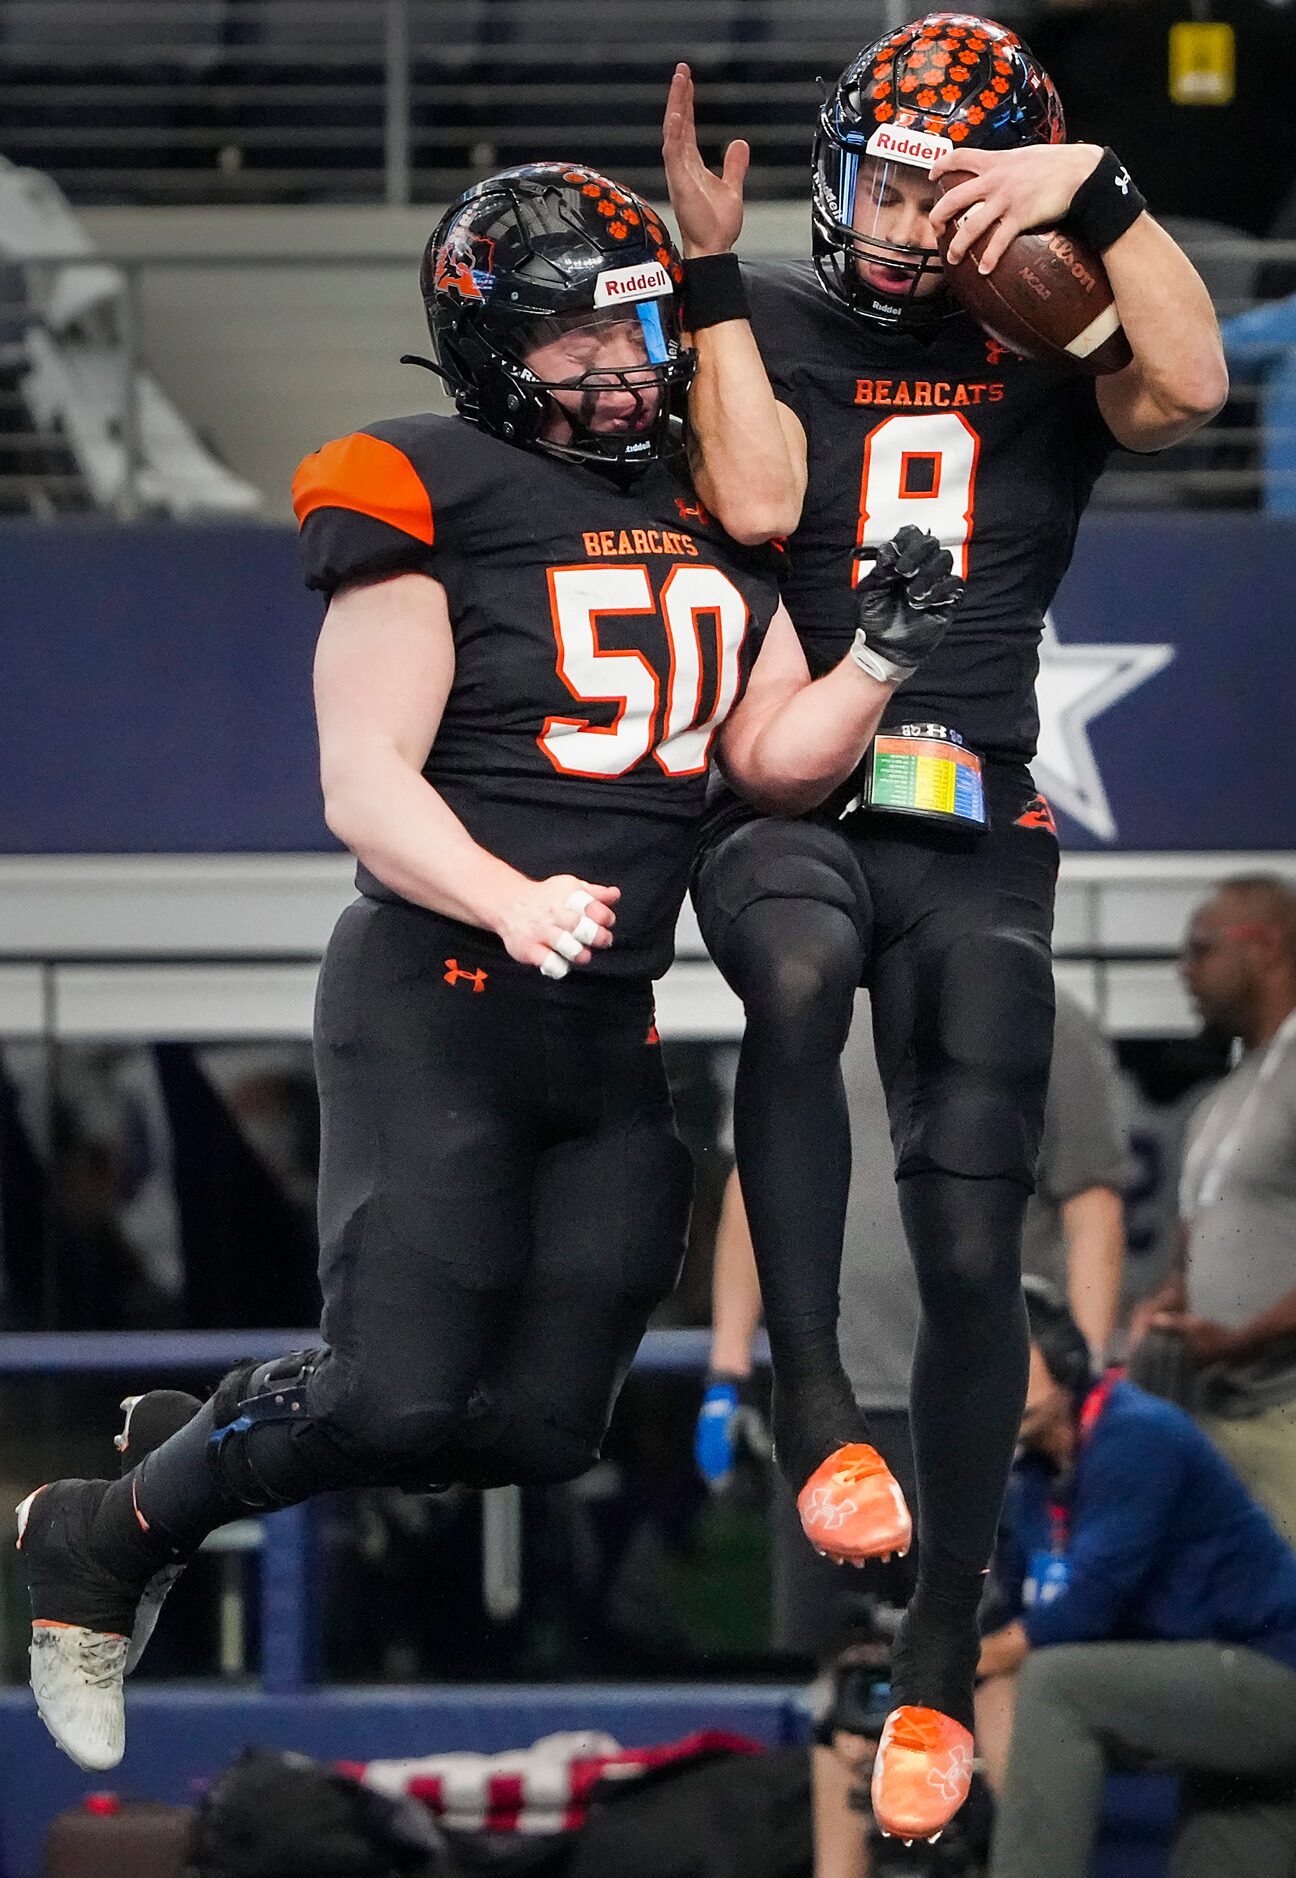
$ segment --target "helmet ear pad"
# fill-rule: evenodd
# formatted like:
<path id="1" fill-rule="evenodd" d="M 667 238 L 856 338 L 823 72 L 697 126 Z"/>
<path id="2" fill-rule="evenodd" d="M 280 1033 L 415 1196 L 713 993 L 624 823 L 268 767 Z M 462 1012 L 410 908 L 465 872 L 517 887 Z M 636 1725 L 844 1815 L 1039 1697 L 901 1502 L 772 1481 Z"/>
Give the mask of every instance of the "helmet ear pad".
<path id="1" fill-rule="evenodd" d="M 437 335 L 438 345 L 448 370 L 472 387 L 471 400 L 461 400 L 461 408 L 491 434 L 522 445 L 534 442 L 540 431 L 546 411 L 545 393 L 528 387 L 522 375 L 524 369 L 492 343 L 482 325 L 463 323 L 455 327 L 442 326 Z"/>

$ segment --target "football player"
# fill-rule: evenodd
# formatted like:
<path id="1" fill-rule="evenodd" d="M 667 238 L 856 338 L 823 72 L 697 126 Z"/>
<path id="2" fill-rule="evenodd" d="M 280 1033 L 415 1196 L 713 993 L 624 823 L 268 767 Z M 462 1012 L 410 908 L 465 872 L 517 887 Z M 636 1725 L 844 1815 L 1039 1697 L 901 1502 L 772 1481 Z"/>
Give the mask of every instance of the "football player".
<path id="1" fill-rule="evenodd" d="M 450 210 L 428 244 L 421 279 L 437 360 L 459 414 L 396 419 L 330 443 L 302 463 L 293 486 L 308 582 L 329 599 L 314 669 L 327 822 L 357 857 L 360 894 L 333 931 L 319 982 L 315 1037 L 322 1129 L 319 1211 L 324 1312 L 321 1348 L 232 1371 L 208 1403 L 147 1395 L 133 1405 L 121 1480 L 55 1482 L 24 1500 L 18 1524 L 32 1599 L 32 1687 L 54 1739 L 84 1767 L 107 1768 L 123 1753 L 122 1677 L 143 1648 L 171 1582 L 207 1532 L 232 1519 L 351 1485 L 565 1481 L 591 1466 L 649 1314 L 674 1284 L 690 1201 L 690 1160 L 675 1131 L 653 1018 L 652 980 L 666 970 L 693 854 L 713 739 L 734 779 L 771 806 L 807 808 L 853 771 L 890 694 L 876 659 L 918 659 L 937 643 L 960 596 L 947 551 L 912 528 L 860 592 L 858 643 L 816 684 L 778 600 L 771 547 L 742 547 L 712 518 L 689 482 L 677 413 L 693 364 L 681 340 L 678 255 L 650 205 L 585 168 L 537 164 L 480 183 Z"/>
<path id="2" fill-rule="evenodd" d="M 923 1304 L 911 1386 L 921 1541 L 915 1592 L 894 1649 L 893 1710 L 875 1767 L 873 1804 L 882 1829 L 910 1838 L 937 1834 L 968 1792 L 978 1605 L 1024 1399 L 1028 1344 L 1019 1284 L 1021 1225 L 1039 1142 L 1052 1032 L 1051 923 L 1058 848 L 1051 815 L 1028 771 L 1038 729 L 1033 693 L 1043 616 L 1071 555 L 1079 519 L 1112 445 L 1154 451 L 1187 435 L 1219 408 L 1228 386 L 1213 313 L 1202 283 L 1110 152 L 1065 141 L 1062 107 L 1050 79 L 1013 32 L 967 14 L 933 14 L 871 44 L 848 66 L 820 111 L 813 155 L 813 263 L 737 268 L 747 146 L 731 145 L 719 177 L 698 156 L 688 67 L 678 67 L 666 113 L 663 154 L 686 257 L 686 319 L 697 347 L 693 468 L 703 503 L 746 539 L 804 495 L 804 514 L 788 545 L 784 598 L 814 674 L 836 663 L 856 594 L 902 519 L 935 533 L 967 578 L 967 599 L 938 653 L 914 676 L 878 665 L 897 690 L 861 771 L 808 820 L 765 820 L 723 794 L 711 813 L 693 888 L 703 936 L 747 1013 L 735 1098 L 735 1140 L 775 1369 L 774 1441 L 809 1537 L 824 1554 L 854 1563 L 907 1546 L 911 1516 L 854 1400 L 837 1355 L 838 1274 L 851 1151 L 838 1062 L 859 982 L 871 986 L 878 1059 L 888 1097 L 900 1202 Z M 985 270 L 1019 230 L 1064 218 L 1102 253 L 1134 359 L 1101 380 L 1018 357 L 986 334 L 949 294 L 936 236 L 947 232 L 951 261 L 986 233 Z M 754 331 L 775 392 L 775 408 L 744 399 Z"/>

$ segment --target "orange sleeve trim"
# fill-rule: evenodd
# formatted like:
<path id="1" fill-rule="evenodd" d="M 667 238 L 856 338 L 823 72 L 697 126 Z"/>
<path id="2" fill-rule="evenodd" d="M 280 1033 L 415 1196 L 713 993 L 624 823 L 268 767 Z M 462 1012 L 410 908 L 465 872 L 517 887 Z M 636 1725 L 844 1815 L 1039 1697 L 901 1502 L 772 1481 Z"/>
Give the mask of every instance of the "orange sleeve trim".
<path id="1" fill-rule="evenodd" d="M 329 443 L 302 461 L 292 481 L 293 507 L 300 526 L 314 510 L 327 507 L 347 509 L 373 517 L 431 546 L 434 539 L 434 523 L 430 496 L 412 463 L 396 446 L 364 433 L 356 433 Z"/>

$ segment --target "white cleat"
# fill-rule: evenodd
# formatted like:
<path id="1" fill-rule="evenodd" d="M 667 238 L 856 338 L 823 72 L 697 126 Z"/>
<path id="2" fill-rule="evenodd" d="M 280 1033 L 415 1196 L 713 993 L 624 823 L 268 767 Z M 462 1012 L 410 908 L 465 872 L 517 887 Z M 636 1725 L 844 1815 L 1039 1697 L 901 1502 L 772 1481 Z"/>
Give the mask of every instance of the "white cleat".
<path id="1" fill-rule="evenodd" d="M 30 1654 L 32 1688 L 40 1718 L 59 1747 L 82 1769 L 94 1772 L 108 1771 L 122 1760 L 125 1743 L 123 1680 L 127 1651 L 127 1638 L 74 1626 L 35 1623 L 32 1627 Z"/>

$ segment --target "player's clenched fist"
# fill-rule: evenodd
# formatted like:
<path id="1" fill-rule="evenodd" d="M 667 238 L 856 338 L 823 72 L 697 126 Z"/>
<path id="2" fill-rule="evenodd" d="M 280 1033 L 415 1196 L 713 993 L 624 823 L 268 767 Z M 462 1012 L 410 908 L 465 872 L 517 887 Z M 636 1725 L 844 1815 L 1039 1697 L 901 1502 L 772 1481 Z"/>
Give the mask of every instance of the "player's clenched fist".
<path id="1" fill-rule="evenodd" d="M 879 548 L 872 567 L 856 587 L 857 632 L 851 656 L 872 676 L 887 683 L 901 683 L 938 647 L 964 595 L 964 582 L 953 574 L 953 559 L 932 534 L 909 525 Z"/>
<path id="2" fill-rule="evenodd" d="M 503 907 L 495 926 L 510 955 L 521 963 L 537 966 L 544 975 L 554 979 L 565 977 L 571 965 L 589 965 L 594 950 L 611 946 L 619 888 L 585 882 L 571 875 L 564 874 L 529 883 Z"/>

